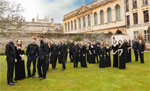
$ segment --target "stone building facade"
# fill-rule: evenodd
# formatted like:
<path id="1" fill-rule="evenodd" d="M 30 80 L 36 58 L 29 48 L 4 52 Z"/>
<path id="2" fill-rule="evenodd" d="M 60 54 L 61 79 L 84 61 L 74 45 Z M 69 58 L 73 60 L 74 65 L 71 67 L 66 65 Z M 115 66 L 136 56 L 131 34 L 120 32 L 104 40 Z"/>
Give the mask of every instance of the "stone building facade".
<path id="1" fill-rule="evenodd" d="M 63 28 L 62 24 L 58 23 L 54 23 L 54 19 L 52 17 L 50 22 L 49 17 L 45 17 L 44 19 L 40 19 L 38 15 L 35 21 L 34 17 L 31 22 L 25 22 L 27 21 L 23 22 L 22 26 L 22 30 L 32 32 L 62 32 L 63 31 L 62 26 Z"/>
<path id="2" fill-rule="evenodd" d="M 84 0 L 83 0 L 83 4 L 80 8 L 73 11 L 65 15 L 64 16 L 64 32 L 67 33 L 99 33 L 103 32 L 104 33 L 108 33 L 110 32 L 114 34 L 115 33 L 119 30 L 123 32 L 121 33 L 126 33 L 126 29 L 125 24 L 126 26 L 125 19 L 125 11 L 124 0 L 97 0 L 87 5 L 85 5 Z"/>

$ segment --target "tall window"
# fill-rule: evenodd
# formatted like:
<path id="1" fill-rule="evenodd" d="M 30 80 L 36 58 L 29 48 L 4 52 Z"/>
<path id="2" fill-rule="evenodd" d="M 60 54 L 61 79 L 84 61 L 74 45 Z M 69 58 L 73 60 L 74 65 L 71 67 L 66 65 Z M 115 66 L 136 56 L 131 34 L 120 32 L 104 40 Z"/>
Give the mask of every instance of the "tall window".
<path id="1" fill-rule="evenodd" d="M 79 18 L 79 28 L 81 28 L 81 18 Z"/>
<path id="2" fill-rule="evenodd" d="M 137 8 L 137 0 L 133 0 L 133 8 Z"/>
<path id="3" fill-rule="evenodd" d="M 130 16 L 128 16 L 130 15 L 126 16 L 127 22 L 127 26 L 131 25 L 130 24 Z"/>
<path id="4" fill-rule="evenodd" d="M 70 31 L 70 23 L 68 21 L 68 31 Z"/>
<path id="5" fill-rule="evenodd" d="M 108 23 L 112 22 L 112 17 L 111 8 L 108 8 L 107 11 L 107 15 Z"/>
<path id="6" fill-rule="evenodd" d="M 65 31 L 67 31 L 67 24 L 65 22 Z"/>
<path id="7" fill-rule="evenodd" d="M 138 24 L 138 14 L 137 13 L 133 13 L 133 18 L 134 24 Z"/>
<path id="8" fill-rule="evenodd" d="M 147 5 L 148 4 L 148 0 L 143 0 L 143 5 Z"/>
<path id="9" fill-rule="evenodd" d="M 100 12 L 100 20 L 101 24 L 104 24 L 104 11 L 102 9 Z"/>
<path id="10" fill-rule="evenodd" d="M 129 10 L 129 0 L 126 0 L 126 12 L 130 11 Z"/>
<path id="11" fill-rule="evenodd" d="M 134 31 L 134 39 L 138 39 L 138 31 Z"/>
<path id="12" fill-rule="evenodd" d="M 116 19 L 117 21 L 120 20 L 120 6 L 118 5 L 114 8 L 116 8 Z"/>
<path id="13" fill-rule="evenodd" d="M 73 21 L 71 21 L 71 30 L 73 30 Z"/>
<path id="14" fill-rule="evenodd" d="M 145 30 L 144 33 L 144 38 L 146 42 L 150 43 L 150 30 Z"/>
<path id="15" fill-rule="evenodd" d="M 92 16 L 88 15 L 88 26 L 91 26 L 91 17 Z"/>
<path id="16" fill-rule="evenodd" d="M 149 22 L 149 11 L 147 10 L 145 11 L 143 11 L 144 18 L 144 22 Z"/>
<path id="17" fill-rule="evenodd" d="M 94 15 L 94 24 L 97 25 L 98 23 L 97 16 L 97 12 L 95 12 Z"/>
<path id="18" fill-rule="evenodd" d="M 75 19 L 74 21 L 74 28 L 76 31 L 77 28 L 77 24 Z"/>
<path id="19" fill-rule="evenodd" d="M 86 27 L 86 17 L 84 15 L 83 20 L 83 27 Z"/>

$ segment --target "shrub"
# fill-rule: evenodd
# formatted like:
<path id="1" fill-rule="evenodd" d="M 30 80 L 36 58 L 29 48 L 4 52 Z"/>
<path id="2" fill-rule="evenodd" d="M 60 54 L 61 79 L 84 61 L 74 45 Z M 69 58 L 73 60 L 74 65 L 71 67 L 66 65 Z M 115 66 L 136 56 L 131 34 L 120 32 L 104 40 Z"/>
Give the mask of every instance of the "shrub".
<path id="1" fill-rule="evenodd" d="M 76 35 L 78 36 L 73 36 L 72 39 L 74 41 L 82 41 L 83 39 L 83 37 L 81 36 Z"/>

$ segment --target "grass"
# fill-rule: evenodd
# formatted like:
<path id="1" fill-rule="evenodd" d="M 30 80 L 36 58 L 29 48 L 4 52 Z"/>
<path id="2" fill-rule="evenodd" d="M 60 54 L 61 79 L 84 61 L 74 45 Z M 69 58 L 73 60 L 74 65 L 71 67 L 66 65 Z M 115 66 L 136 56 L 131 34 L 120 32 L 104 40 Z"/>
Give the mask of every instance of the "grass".
<path id="1" fill-rule="evenodd" d="M 148 53 L 149 52 L 145 53 L 145 64 L 140 64 L 140 62 L 135 62 L 134 60 L 134 56 L 132 59 L 132 63 L 128 63 L 127 65 L 127 69 L 123 70 L 118 69 L 113 67 L 109 68 L 100 69 L 98 66 L 98 64 L 88 64 L 88 68 L 82 68 L 74 69 L 72 63 L 68 63 L 66 64 L 67 70 L 65 71 L 61 71 L 61 65 L 59 64 L 57 64 L 57 68 L 59 68 L 55 70 L 50 70 L 50 71 L 47 75 L 47 76 L 46 80 L 42 81 L 41 81 L 37 78 L 28 78 L 24 80 L 18 81 L 18 83 L 13 86 L 8 86 L 7 83 L 6 75 L 7 71 L 7 67 L 6 60 L 5 56 L 0 56 L 0 91 L 17 91 L 15 90 L 24 91 L 71 91 L 97 91 L 150 91 L 150 52 Z M 36 76 L 38 76 L 37 73 Z M 50 68 L 51 69 L 51 65 Z"/>

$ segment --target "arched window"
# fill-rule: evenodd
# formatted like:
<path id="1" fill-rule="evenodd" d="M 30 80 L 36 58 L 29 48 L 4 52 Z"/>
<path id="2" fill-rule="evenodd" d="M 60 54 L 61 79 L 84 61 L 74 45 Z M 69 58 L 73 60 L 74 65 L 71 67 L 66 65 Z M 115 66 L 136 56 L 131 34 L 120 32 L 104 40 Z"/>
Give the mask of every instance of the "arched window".
<path id="1" fill-rule="evenodd" d="M 108 23 L 112 22 L 112 17 L 111 8 L 108 8 L 107 11 L 107 15 Z"/>
<path id="2" fill-rule="evenodd" d="M 101 24 L 104 24 L 104 11 L 102 9 L 100 12 L 100 20 Z"/>
<path id="3" fill-rule="evenodd" d="M 116 10 L 116 19 L 117 21 L 120 20 L 120 6 L 118 5 L 117 4 L 115 8 Z"/>
<path id="4" fill-rule="evenodd" d="M 97 12 L 95 12 L 94 15 L 94 24 L 97 25 L 98 24 L 97 19 Z"/>
<path id="5" fill-rule="evenodd" d="M 73 30 L 73 21 L 71 21 L 71 30 Z"/>
<path id="6" fill-rule="evenodd" d="M 83 20 L 83 27 L 86 27 L 86 17 L 84 15 Z"/>
<path id="7" fill-rule="evenodd" d="M 79 18 L 79 28 L 81 28 L 81 18 Z"/>
<path id="8" fill-rule="evenodd" d="M 67 31 L 67 24 L 65 22 L 65 31 Z"/>
<path id="9" fill-rule="evenodd" d="M 77 29 L 76 18 L 74 21 L 74 29 L 76 30 Z"/>
<path id="10" fill-rule="evenodd" d="M 88 26 L 91 26 L 91 17 L 92 16 L 88 15 Z"/>
<path id="11" fill-rule="evenodd" d="M 68 31 L 70 31 L 70 23 L 68 21 Z"/>

